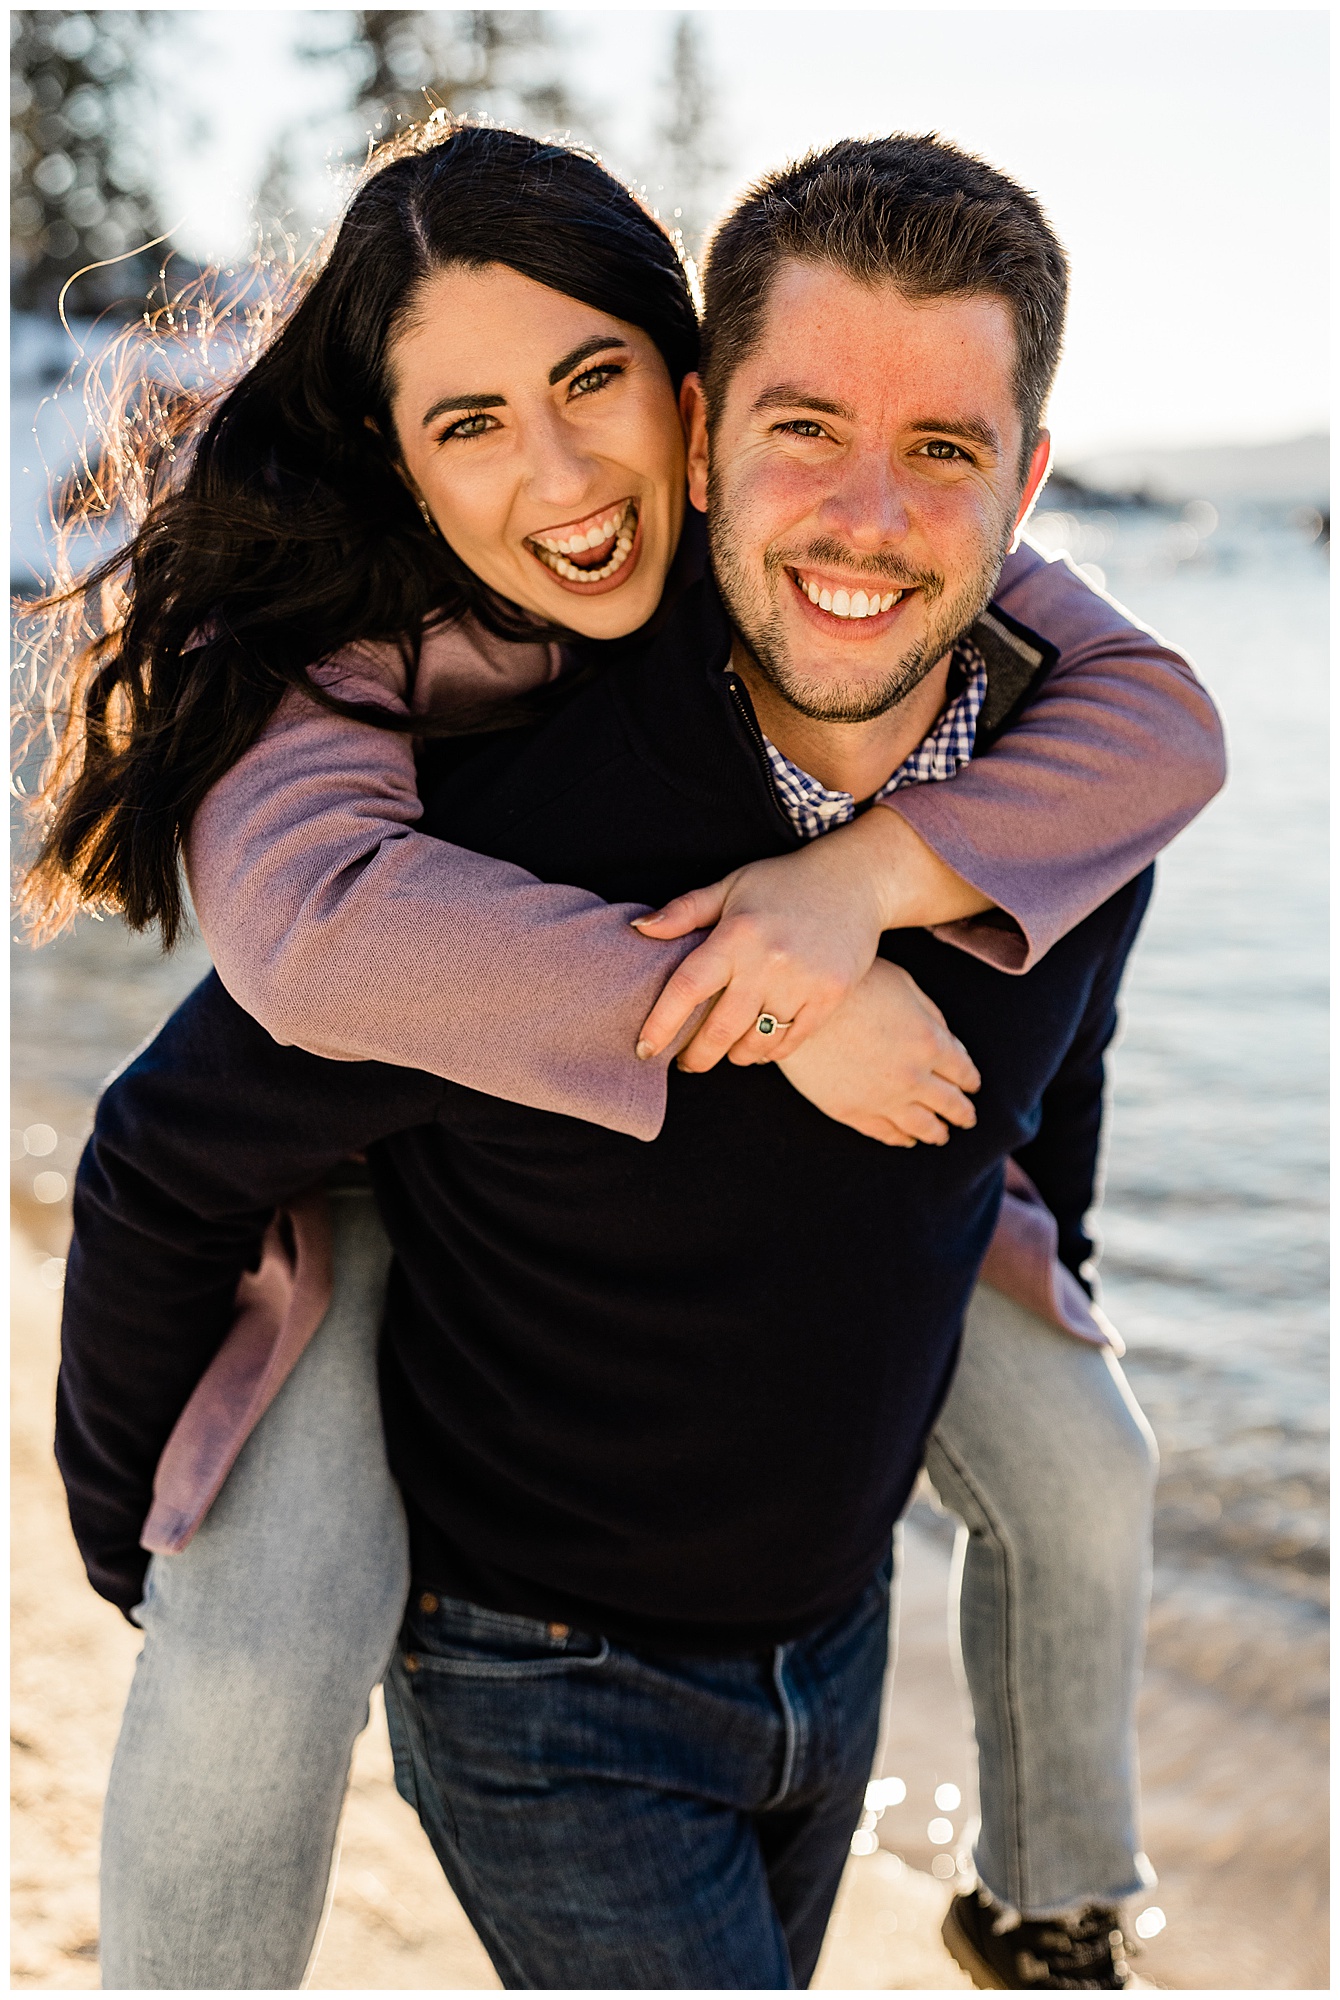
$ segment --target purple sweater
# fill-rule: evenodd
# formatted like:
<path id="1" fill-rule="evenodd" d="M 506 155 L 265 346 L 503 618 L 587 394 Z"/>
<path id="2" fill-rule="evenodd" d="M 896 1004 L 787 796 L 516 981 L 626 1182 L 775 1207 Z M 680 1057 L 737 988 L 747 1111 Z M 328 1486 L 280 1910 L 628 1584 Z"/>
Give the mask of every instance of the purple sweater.
<path id="1" fill-rule="evenodd" d="M 276 1039 L 337 1060 L 375 1059 L 422 1069 L 483 1092 L 653 1139 L 664 1115 L 666 1062 L 640 1064 L 633 1054 L 637 1031 L 669 974 L 697 941 L 653 942 L 628 928 L 641 906 L 617 906 L 422 835 L 411 740 L 327 712 L 294 692 L 253 747 L 203 801 L 190 834 L 187 871 L 200 926 L 224 986 Z M 1147 864 L 1205 805 L 1224 781 L 1224 749 L 1217 711 L 1189 665 L 1061 561 L 1023 546 L 1006 562 L 994 601 L 1058 648 L 1062 656 L 1028 710 L 994 747 L 948 782 L 907 788 L 889 802 L 944 861 L 1016 921 L 1017 932 L 976 920 L 944 927 L 938 935 L 1008 970 L 1022 971 Z M 324 680 L 346 696 L 426 713 L 444 689 L 516 694 L 557 672 L 557 649 L 504 643 L 460 627 L 428 636 L 412 698 L 394 647 L 352 647 L 324 667 Z"/>

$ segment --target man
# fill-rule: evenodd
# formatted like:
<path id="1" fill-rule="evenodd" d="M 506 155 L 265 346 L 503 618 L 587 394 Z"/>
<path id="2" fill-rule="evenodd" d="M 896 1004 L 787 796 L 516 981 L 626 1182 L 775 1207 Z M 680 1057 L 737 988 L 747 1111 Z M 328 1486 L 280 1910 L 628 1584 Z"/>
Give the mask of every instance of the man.
<path id="1" fill-rule="evenodd" d="M 384 1401 L 389 1449 L 410 1517 L 415 1590 L 387 1695 L 400 1781 L 508 1986 L 781 1987 L 809 1982 L 870 1770 L 884 1661 L 889 1542 L 952 1370 L 963 1312 L 997 1216 L 1005 1159 L 1021 1152 L 1070 1241 L 1090 1201 L 1103 1067 L 1120 975 L 1149 893 L 1142 876 L 1014 979 L 916 932 L 884 947 L 947 1012 L 984 1074 L 975 1127 L 937 1151 L 880 1149 L 806 1103 L 825 1062 L 818 1042 L 781 1065 L 674 1078 L 665 1130 L 652 1145 L 380 1065 L 329 1065 L 275 1045 L 209 981 L 108 1094 L 81 1178 L 80 1234 L 68 1281 L 61 1457 L 85 1551 L 110 1575 L 144 1516 L 143 1493 L 108 1477 L 107 1421 L 96 1405 L 97 1254 L 108 1228 L 132 1219 L 162 1253 L 164 1321 L 218 1318 L 269 1207 L 354 1149 L 364 1148 L 398 1255 L 387 1314 Z M 781 853 L 898 781 L 947 768 L 1005 725 L 1048 662 L 1024 636 L 976 624 L 1047 463 L 1040 418 L 1059 349 L 1065 264 L 1035 205 L 999 175 L 934 142 L 849 143 L 766 182 L 723 227 L 709 263 L 705 373 L 687 389 L 694 503 L 709 502 L 716 580 L 688 594 L 645 657 L 564 697 L 546 723 L 470 748 L 427 812 L 426 828 L 615 900 L 658 901 L 764 853 Z"/>

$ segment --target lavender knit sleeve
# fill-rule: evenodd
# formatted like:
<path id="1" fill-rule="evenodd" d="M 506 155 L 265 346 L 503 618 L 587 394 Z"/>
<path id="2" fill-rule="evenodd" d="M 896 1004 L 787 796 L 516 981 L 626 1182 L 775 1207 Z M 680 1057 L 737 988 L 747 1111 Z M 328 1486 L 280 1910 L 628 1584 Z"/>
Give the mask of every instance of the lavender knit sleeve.
<path id="1" fill-rule="evenodd" d="M 276 1039 L 328 1057 L 414 1066 L 484 1092 L 651 1139 L 663 1120 L 666 1061 L 640 1064 L 632 1053 L 637 1030 L 669 974 L 699 939 L 654 943 L 628 928 L 638 906 L 609 906 L 579 888 L 541 883 L 521 869 L 417 834 L 420 806 L 409 739 L 339 717 L 294 693 L 249 752 L 210 792 L 191 827 L 187 868 L 200 926 L 226 988 Z M 995 601 L 1059 648 L 1061 657 L 1038 697 L 1001 741 L 948 782 L 905 788 L 890 803 L 955 870 L 994 900 L 998 913 L 941 928 L 937 935 L 1007 970 L 1020 971 L 1137 872 L 1201 809 L 1223 781 L 1223 744 L 1216 710 L 1189 666 L 1061 562 L 1049 563 L 1026 545 L 1007 561 Z M 454 695 L 517 691 L 549 677 L 557 665 L 548 648 L 505 645 L 459 630 L 427 640 L 411 705 L 430 709 L 449 683 Z M 359 647 L 324 670 L 345 696 L 406 707 L 405 669 L 392 647 Z"/>
<path id="2" fill-rule="evenodd" d="M 1149 863 L 1221 788 L 1225 774 L 1224 741 L 1217 708 L 1188 663 L 1080 576 L 1064 558 L 1049 561 L 1025 543 L 1006 562 L 993 602 L 1057 647 L 1061 657 L 1030 705 L 987 753 L 971 761 L 952 781 L 904 788 L 887 801 L 951 868 L 994 901 L 996 912 L 937 928 L 935 934 L 1010 972 L 1025 972 L 1058 940 Z"/>
<path id="3" fill-rule="evenodd" d="M 655 1137 L 664 1116 L 666 1060 L 640 1063 L 632 1053 L 638 1029 L 669 974 L 700 938 L 654 943 L 628 927 L 643 905 L 609 905 L 579 888 L 545 884 L 512 865 L 416 833 L 421 810 L 410 738 L 341 717 L 293 692 L 254 745 L 204 799 L 191 829 L 186 866 L 200 928 L 225 987 L 278 1041 L 338 1060 L 378 1059 L 427 1071 L 488 1094 L 586 1119 L 644 1139 Z M 449 678 L 454 693 L 519 691 L 551 675 L 550 648 L 491 644 L 458 632 L 426 642 L 412 706 L 426 709 Z M 393 647 L 361 647 L 342 655 L 322 671 L 343 697 L 406 708 L 404 668 Z"/>

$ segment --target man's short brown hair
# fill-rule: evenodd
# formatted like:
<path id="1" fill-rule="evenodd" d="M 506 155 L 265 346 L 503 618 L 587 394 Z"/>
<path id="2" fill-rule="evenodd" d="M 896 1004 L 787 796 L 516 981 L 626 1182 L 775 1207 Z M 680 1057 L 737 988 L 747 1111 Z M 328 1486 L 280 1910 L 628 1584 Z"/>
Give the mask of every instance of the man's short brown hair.
<path id="1" fill-rule="evenodd" d="M 889 281 L 912 300 L 973 295 L 998 295 L 1011 308 L 1016 332 L 1015 394 L 1024 432 L 1023 467 L 1035 446 L 1061 350 L 1067 291 L 1067 258 L 1035 197 L 988 164 L 935 137 L 896 134 L 886 138 L 844 140 L 775 171 L 756 184 L 718 228 L 705 257 L 703 372 L 709 412 L 719 413 L 729 379 L 758 343 L 772 277 L 786 259 L 825 264 L 862 282 Z"/>

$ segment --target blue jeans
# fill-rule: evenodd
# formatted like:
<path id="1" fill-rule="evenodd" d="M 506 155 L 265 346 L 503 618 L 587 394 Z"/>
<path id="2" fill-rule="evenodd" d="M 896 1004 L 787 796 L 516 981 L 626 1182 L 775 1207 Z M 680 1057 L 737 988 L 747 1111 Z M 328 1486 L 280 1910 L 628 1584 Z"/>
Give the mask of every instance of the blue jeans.
<path id="1" fill-rule="evenodd" d="M 117 1989 L 278 1989 L 299 1987 L 320 1924 L 353 1744 L 368 1719 L 368 1696 L 386 1668 L 408 1591 L 407 1531 L 399 1491 L 386 1465 L 374 1355 L 391 1251 L 368 1195 L 351 1190 L 334 1196 L 334 1299 L 320 1330 L 246 1446 L 197 1536 L 181 1555 L 153 1558 L 138 1621 L 145 1631 L 111 1772 L 103 1819 L 101 1935 L 102 1985 Z"/>
<path id="2" fill-rule="evenodd" d="M 967 1313 L 962 1355 L 948 1399 L 927 1445 L 926 1466 L 940 1500 L 960 1521 L 958 1631 L 977 1738 L 981 1828 L 973 1856 L 979 1877 L 997 1898 L 1033 1918 L 1061 1914 L 1094 1902 L 1116 1904 L 1154 1880 L 1140 1848 L 1135 1714 L 1151 1576 L 1151 1532 L 1157 1453 L 1152 1433 L 1111 1350 L 1091 1347 L 1053 1329 L 1001 1294 L 979 1285 Z"/>
<path id="3" fill-rule="evenodd" d="M 103 1815 L 102 1983 L 110 1989 L 293 1989 L 300 1985 L 318 1930 L 352 1746 L 404 1615 L 408 1573 L 403 1509 L 385 1463 L 376 1375 L 377 1335 L 389 1250 L 369 1197 L 351 1192 L 336 1198 L 335 1297 L 321 1329 L 242 1454 L 201 1532 L 181 1555 L 153 1558 L 141 1620 L 147 1637 L 129 1697 Z M 976 1716 L 983 1823 L 976 1859 L 984 1882 L 1002 1899 L 1038 1917 L 1083 1900 L 1116 1900 L 1141 1886 L 1132 1726 L 1148 1583 L 1148 1540 L 1155 1463 L 1151 1437 L 1115 1362 L 980 1287 L 971 1303 L 960 1365 L 926 1457 L 942 1500 L 968 1524 L 960 1610 L 963 1654 Z"/>
<path id="4" fill-rule="evenodd" d="M 399 1789 L 418 1812 L 446 1874 L 508 1989 L 786 1989 L 809 1984 L 857 1822 L 876 1745 L 887 1646 L 890 1562 L 851 1610 L 795 1642 L 743 1656 L 689 1659 L 629 1648 L 587 1633 L 416 1592 L 384 1687 Z"/>

